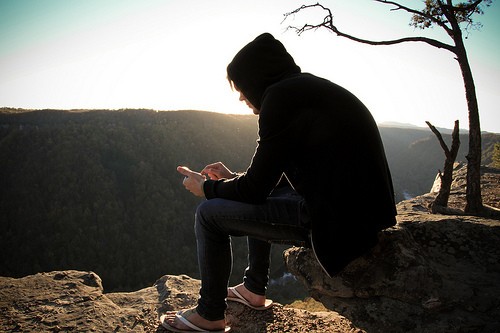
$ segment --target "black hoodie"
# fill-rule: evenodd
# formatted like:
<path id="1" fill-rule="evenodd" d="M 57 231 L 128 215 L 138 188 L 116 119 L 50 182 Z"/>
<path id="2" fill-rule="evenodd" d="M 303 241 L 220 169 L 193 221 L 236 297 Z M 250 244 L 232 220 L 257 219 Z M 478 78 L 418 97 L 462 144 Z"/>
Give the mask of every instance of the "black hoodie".
<path id="1" fill-rule="evenodd" d="M 312 220 L 311 240 L 314 252 L 323 268 L 330 276 L 336 274 L 347 264 L 376 244 L 378 231 L 394 225 L 396 212 L 392 182 L 378 128 L 367 108 L 347 90 L 329 81 L 301 71 L 283 45 L 270 34 L 266 33 L 259 36 L 238 52 L 227 68 L 228 76 L 247 98 L 259 111 L 259 136 L 258 145 L 247 171 L 234 179 L 213 181 L 208 179 L 204 185 L 205 196 L 209 199 L 216 197 L 257 204 L 264 202 L 283 175 L 306 201 Z"/>
<path id="2" fill-rule="evenodd" d="M 263 33 L 237 53 L 232 62 L 228 65 L 227 70 L 228 77 L 234 82 L 239 89 L 243 91 L 246 98 L 259 110 L 261 106 L 261 99 L 266 88 L 282 79 L 289 74 L 300 73 L 300 68 L 295 63 L 293 59 L 288 53 L 283 45 L 278 41 L 269 33 Z"/>

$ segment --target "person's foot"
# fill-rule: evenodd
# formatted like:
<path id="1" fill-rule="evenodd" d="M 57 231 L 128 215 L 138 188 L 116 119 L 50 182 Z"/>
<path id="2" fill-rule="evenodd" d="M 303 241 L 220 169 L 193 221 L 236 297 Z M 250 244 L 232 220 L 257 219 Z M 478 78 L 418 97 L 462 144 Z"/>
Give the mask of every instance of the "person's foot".
<path id="1" fill-rule="evenodd" d="M 219 331 L 223 332 L 227 328 L 224 320 L 210 321 L 202 317 L 197 313 L 195 308 L 184 310 L 178 312 L 174 311 L 167 312 L 161 319 L 162 323 L 165 323 L 172 328 L 174 328 L 183 331 L 193 331 L 193 326 L 190 327 L 178 317 L 182 317 L 190 323 L 198 328 L 209 331 Z M 162 325 L 169 329 L 165 325 Z"/>
<path id="2" fill-rule="evenodd" d="M 232 288 L 228 288 L 228 299 L 236 300 L 237 299 L 243 297 L 244 301 L 248 302 L 251 306 L 256 308 L 267 307 L 273 302 L 269 300 L 266 300 L 266 296 L 256 294 L 248 290 L 242 283 Z M 235 294 L 231 289 L 235 289 L 240 296 Z"/>

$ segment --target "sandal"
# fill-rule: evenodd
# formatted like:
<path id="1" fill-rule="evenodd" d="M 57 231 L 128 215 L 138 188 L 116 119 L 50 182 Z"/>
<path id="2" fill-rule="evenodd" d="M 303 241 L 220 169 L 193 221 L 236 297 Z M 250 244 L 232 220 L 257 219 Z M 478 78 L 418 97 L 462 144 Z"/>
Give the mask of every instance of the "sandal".
<path id="1" fill-rule="evenodd" d="M 190 322 L 187 317 L 193 313 L 196 313 L 196 309 L 192 308 L 194 309 L 182 310 L 179 311 L 174 314 L 177 320 L 178 320 L 191 329 L 184 330 L 176 328 L 167 323 L 167 318 L 174 313 L 173 312 L 169 312 L 165 314 L 160 317 L 160 321 L 163 327 L 168 330 L 172 332 L 182 333 L 189 332 L 193 332 L 216 333 L 223 333 L 230 332 L 231 328 L 227 325 L 224 329 L 214 330 L 207 330 L 199 327 Z"/>
<path id="2" fill-rule="evenodd" d="M 266 299 L 265 304 L 261 306 L 255 306 L 253 305 L 247 300 L 237 291 L 236 291 L 235 287 L 231 287 L 227 288 L 232 292 L 235 297 L 227 297 L 227 300 L 230 301 L 238 302 L 245 305 L 250 308 L 256 310 L 261 311 L 266 310 L 273 306 L 273 301 L 269 299 Z"/>

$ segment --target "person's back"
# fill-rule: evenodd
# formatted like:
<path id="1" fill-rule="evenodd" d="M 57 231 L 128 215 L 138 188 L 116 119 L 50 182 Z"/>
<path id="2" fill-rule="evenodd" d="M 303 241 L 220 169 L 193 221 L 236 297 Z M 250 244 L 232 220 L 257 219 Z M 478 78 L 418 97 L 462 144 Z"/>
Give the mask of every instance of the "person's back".
<path id="1" fill-rule="evenodd" d="M 328 261 L 336 260 L 329 272 L 337 271 L 348 261 L 376 243 L 373 237 L 378 231 L 395 224 L 395 207 L 393 187 L 382 143 L 377 126 L 370 113 L 363 103 L 347 90 L 327 80 L 305 73 L 291 75 L 266 89 L 263 95 L 261 111 L 259 115 L 260 145 L 270 144 L 276 148 L 272 157 L 267 158 L 268 163 L 278 163 L 283 166 L 286 175 L 292 185 L 306 200 L 312 215 L 315 250 L 318 252 L 327 252 Z M 323 244 L 328 244 L 327 248 L 322 251 Z M 339 254 L 345 252 L 345 259 Z M 337 254 L 334 259 L 332 252 Z"/>

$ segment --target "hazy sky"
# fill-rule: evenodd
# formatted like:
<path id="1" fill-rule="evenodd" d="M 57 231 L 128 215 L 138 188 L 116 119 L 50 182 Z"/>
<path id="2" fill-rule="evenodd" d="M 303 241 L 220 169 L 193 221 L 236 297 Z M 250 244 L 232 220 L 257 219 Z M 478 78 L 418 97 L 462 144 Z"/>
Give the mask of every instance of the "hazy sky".
<path id="1" fill-rule="evenodd" d="M 298 14 L 283 21 L 283 14 L 305 4 L 312 4 L 318 1 L 272 0 L 146 0 L 0 0 L 0 106 L 25 108 L 92 109 L 146 108 L 160 110 L 194 109 L 230 113 L 252 113 L 244 104 L 239 102 L 237 93 L 231 91 L 226 80 L 226 66 L 238 50 L 262 32 L 269 32 L 282 41 L 303 70 L 324 77 L 349 89 L 361 99 L 372 112 L 377 122 L 396 121 L 425 127 L 426 120 L 437 126 L 452 128 L 455 120 L 459 119 L 461 128 L 468 128 L 467 110 L 461 73 L 452 53 L 420 43 L 402 44 L 391 46 L 373 46 L 358 44 L 325 31 L 308 32 L 299 37 L 292 31 L 285 31 L 288 25 L 300 25 L 307 20 L 323 20 L 323 12 Z M 466 43 L 478 94 L 482 130 L 500 133 L 500 5 L 495 1 L 478 20 L 485 26 L 479 31 L 472 31 Z M 341 30 L 362 37 L 380 40 L 411 35 L 426 35 L 451 44 L 450 38 L 437 28 L 422 32 L 408 26 L 410 15 L 400 11 L 389 11 L 393 7 L 368 0 L 325 0 L 321 2 L 332 9 L 337 27 Z M 405 4 L 421 9 L 423 0 L 404 0 Z"/>

